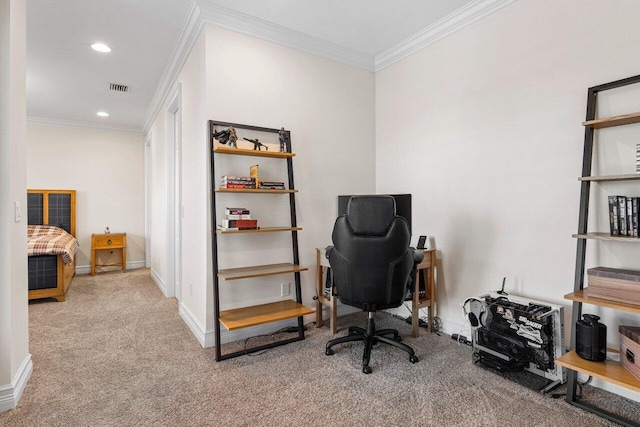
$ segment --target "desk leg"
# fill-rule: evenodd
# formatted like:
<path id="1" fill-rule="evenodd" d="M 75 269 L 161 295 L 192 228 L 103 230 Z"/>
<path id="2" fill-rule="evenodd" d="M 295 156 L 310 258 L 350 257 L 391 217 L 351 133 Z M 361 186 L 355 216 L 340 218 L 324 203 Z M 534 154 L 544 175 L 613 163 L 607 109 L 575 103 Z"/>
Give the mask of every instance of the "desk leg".
<path id="1" fill-rule="evenodd" d="M 316 328 L 320 328 L 323 324 L 323 320 L 322 316 L 323 306 L 321 299 L 323 296 L 323 276 L 322 267 L 320 263 L 320 257 L 321 255 L 319 250 L 316 250 L 317 254 L 316 265 L 316 277 L 317 289 L 316 312 Z"/>
<path id="2" fill-rule="evenodd" d="M 331 334 L 336 334 L 337 330 L 337 297 L 333 295 L 331 295 L 330 300 L 330 330 Z"/>
<path id="3" fill-rule="evenodd" d="M 416 272 L 416 278 L 414 286 L 413 294 L 412 299 L 412 323 L 412 337 L 419 337 L 419 293 L 420 281 L 422 274 L 422 270 L 418 269 Z"/>
<path id="4" fill-rule="evenodd" d="M 122 253 L 122 270 L 125 271 L 126 271 L 126 248 L 123 248 L 121 249 Z"/>
<path id="5" fill-rule="evenodd" d="M 428 297 L 430 301 L 428 312 L 428 328 L 429 332 L 433 332 L 434 318 L 434 310 L 436 298 L 435 293 L 435 284 L 434 277 L 435 263 L 435 259 L 434 262 L 428 270 L 427 273 L 427 283 Z"/>
<path id="6" fill-rule="evenodd" d="M 91 275 L 94 276 L 96 275 L 96 251 L 97 250 L 93 249 L 91 251 Z"/>

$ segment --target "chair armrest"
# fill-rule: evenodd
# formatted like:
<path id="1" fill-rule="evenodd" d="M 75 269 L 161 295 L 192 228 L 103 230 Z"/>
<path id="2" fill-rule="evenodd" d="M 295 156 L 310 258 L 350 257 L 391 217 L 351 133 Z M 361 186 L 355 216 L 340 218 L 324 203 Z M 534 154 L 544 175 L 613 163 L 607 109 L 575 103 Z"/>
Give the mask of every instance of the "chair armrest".
<path id="1" fill-rule="evenodd" d="M 413 252 L 412 254 L 416 265 L 423 261 L 424 259 L 424 255 L 423 251 L 419 250 L 417 250 L 414 248 L 408 248 Z"/>
<path id="2" fill-rule="evenodd" d="M 330 255 L 334 248 L 334 246 L 327 246 L 325 249 L 325 256 L 328 260 L 329 259 Z"/>

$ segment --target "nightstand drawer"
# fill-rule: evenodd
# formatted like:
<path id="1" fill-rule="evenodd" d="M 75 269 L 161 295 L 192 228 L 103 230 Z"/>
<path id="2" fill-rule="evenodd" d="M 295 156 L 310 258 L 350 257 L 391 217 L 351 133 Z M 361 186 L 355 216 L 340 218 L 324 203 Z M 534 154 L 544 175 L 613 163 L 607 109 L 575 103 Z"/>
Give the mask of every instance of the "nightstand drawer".
<path id="1" fill-rule="evenodd" d="M 112 247 L 122 247 L 124 244 L 124 235 L 120 234 L 114 234 L 110 235 L 93 235 L 94 243 L 94 247 L 96 248 L 107 247 L 105 248 Z"/>

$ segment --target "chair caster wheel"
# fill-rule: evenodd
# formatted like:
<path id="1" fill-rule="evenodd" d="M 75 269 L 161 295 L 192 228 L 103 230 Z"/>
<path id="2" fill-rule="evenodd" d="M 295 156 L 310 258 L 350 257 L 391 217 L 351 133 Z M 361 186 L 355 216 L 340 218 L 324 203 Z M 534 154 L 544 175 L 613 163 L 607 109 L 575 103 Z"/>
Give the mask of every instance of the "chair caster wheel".
<path id="1" fill-rule="evenodd" d="M 416 363 L 419 361 L 418 357 L 414 355 L 413 355 L 411 356 L 410 356 L 409 360 L 410 362 L 415 364 Z"/>
<path id="2" fill-rule="evenodd" d="M 326 348 L 325 350 L 325 354 L 328 356 L 330 356 L 334 354 L 334 353 L 333 349 L 329 348 Z"/>
<path id="3" fill-rule="evenodd" d="M 362 371 L 363 373 L 368 374 L 372 373 L 372 368 L 368 366 L 363 366 Z"/>

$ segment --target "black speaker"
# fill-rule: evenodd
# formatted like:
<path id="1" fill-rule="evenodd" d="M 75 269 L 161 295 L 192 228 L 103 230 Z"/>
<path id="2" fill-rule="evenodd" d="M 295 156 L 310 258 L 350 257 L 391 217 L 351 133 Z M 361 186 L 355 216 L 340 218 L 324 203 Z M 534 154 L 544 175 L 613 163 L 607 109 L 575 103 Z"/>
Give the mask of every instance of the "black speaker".
<path id="1" fill-rule="evenodd" d="M 597 321 L 600 319 L 597 315 L 584 314 L 582 319 L 577 321 L 576 326 L 576 353 L 581 357 L 587 360 L 594 361 L 604 361 L 606 358 L 606 343 L 607 339 L 606 334 L 607 329 L 605 325 Z"/>

